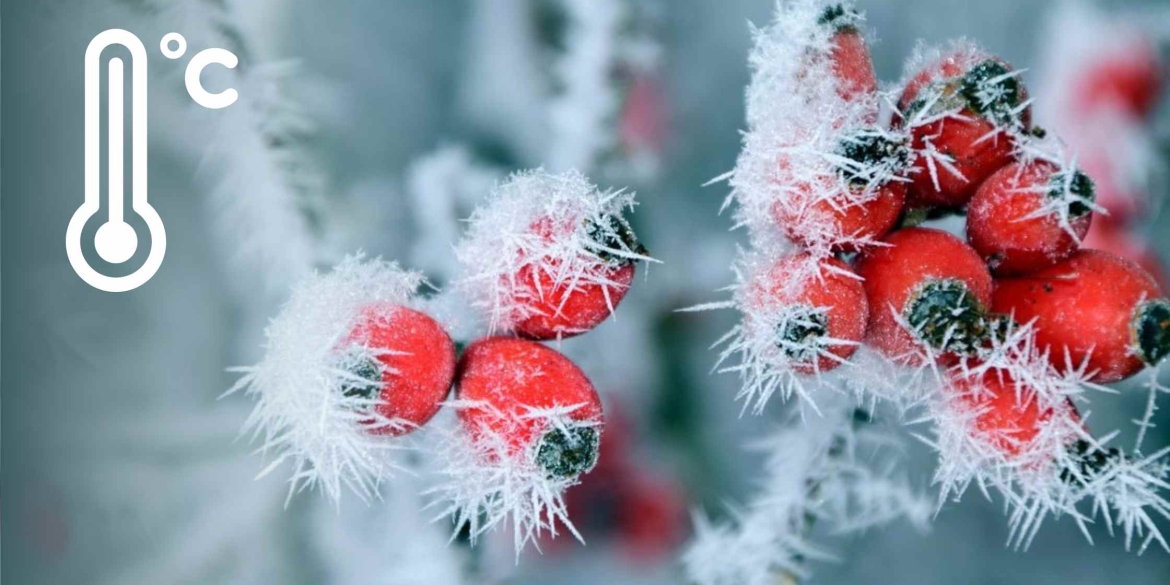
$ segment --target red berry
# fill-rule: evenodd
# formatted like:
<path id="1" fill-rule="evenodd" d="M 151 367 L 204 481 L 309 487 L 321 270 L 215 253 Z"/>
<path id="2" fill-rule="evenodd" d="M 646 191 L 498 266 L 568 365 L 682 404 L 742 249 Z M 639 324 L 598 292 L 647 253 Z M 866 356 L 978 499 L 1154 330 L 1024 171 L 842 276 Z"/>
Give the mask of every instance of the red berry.
<path id="1" fill-rule="evenodd" d="M 661 153 L 666 139 L 666 99 L 660 83 L 653 75 L 642 73 L 634 76 L 620 113 L 619 134 L 621 143 L 627 152 L 648 151 L 652 153 Z"/>
<path id="2" fill-rule="evenodd" d="M 575 477 L 589 470 L 596 464 L 600 442 L 601 402 L 591 383 L 580 369 L 562 354 L 536 342 L 513 338 L 495 337 L 477 341 L 467 348 L 460 362 L 457 383 L 459 400 L 486 403 L 461 410 L 459 415 L 463 424 L 475 438 L 487 433 L 503 438 L 515 456 L 529 456 L 552 476 L 562 478 Z M 568 426 L 567 432 L 551 427 L 545 419 L 524 416 L 531 410 L 578 406 L 566 416 L 571 420 L 586 424 Z"/>
<path id="3" fill-rule="evenodd" d="M 405 421 L 414 426 L 377 426 L 370 429 L 374 434 L 401 435 L 427 423 L 439 410 L 449 391 L 455 370 L 455 346 L 446 331 L 432 318 L 416 310 L 393 304 L 381 304 L 367 307 L 347 338 L 347 344 L 360 345 L 374 352 L 378 363 L 364 361 L 356 365 L 352 374 L 366 380 L 380 379 L 380 384 L 349 382 L 342 389 L 347 396 L 359 396 L 372 399 L 376 393 L 380 401 L 375 408 L 378 414 L 388 419 Z"/>
<path id="4" fill-rule="evenodd" d="M 866 343 L 892 358 L 904 358 L 919 352 L 923 343 L 938 353 L 971 353 L 985 341 L 989 325 L 984 309 L 991 303 L 992 280 L 987 268 L 976 252 L 956 237 L 942 231 L 926 228 L 909 228 L 892 233 L 883 240 L 886 246 L 876 246 L 862 254 L 856 272 L 863 277 L 870 315 Z"/>
<path id="5" fill-rule="evenodd" d="M 1102 59 L 1088 68 L 1074 92 L 1077 99 L 1076 105 L 1084 113 L 1103 107 L 1115 107 L 1137 116 L 1144 116 L 1150 113 L 1157 102 L 1165 79 L 1163 67 L 1155 46 L 1142 38 L 1134 38 L 1133 42 L 1117 53 Z"/>
<path id="6" fill-rule="evenodd" d="M 1103 383 L 1117 382 L 1131 376 L 1147 365 L 1156 364 L 1170 352 L 1170 302 L 1165 299 L 1153 277 L 1138 265 L 1108 253 L 1094 250 L 1081 250 L 1061 264 L 1026 277 L 1002 280 L 997 284 L 993 307 L 996 312 L 1012 315 L 1017 322 L 1024 323 L 1035 320 L 1036 340 L 1039 347 L 1050 350 L 1050 359 L 1056 368 L 1063 371 L 1069 366 L 1065 358 L 1066 349 L 1074 369 L 1086 361 L 1093 381 Z"/>
<path id="7" fill-rule="evenodd" d="M 825 176 L 814 185 L 794 183 L 785 198 L 772 206 L 772 216 L 793 242 L 808 246 L 823 238 L 857 240 L 881 238 L 895 226 L 905 203 L 907 183 L 893 179 L 904 172 L 910 156 L 905 143 L 881 131 L 863 130 L 841 140 L 836 152 L 847 162 L 837 168 L 837 177 Z M 832 245 L 833 251 L 855 251 L 856 247 L 850 241 Z M 785 160 L 781 165 L 781 179 L 790 170 Z"/>
<path id="8" fill-rule="evenodd" d="M 657 478 L 638 469 L 623 483 L 617 496 L 617 512 L 618 528 L 624 551 L 637 561 L 651 563 L 661 560 L 676 546 L 685 539 L 688 524 L 687 503 L 680 487 L 676 482 Z"/>
<path id="9" fill-rule="evenodd" d="M 830 57 L 832 61 L 833 73 L 838 82 L 838 95 L 847 100 L 853 100 L 857 98 L 875 94 L 877 90 L 877 81 L 870 52 L 858 26 L 862 20 L 860 14 L 853 9 L 838 4 L 826 8 L 819 19 L 819 23 L 832 28 Z"/>
<path id="10" fill-rule="evenodd" d="M 909 81 L 899 100 L 897 123 L 909 126 L 912 136 L 912 148 L 920 154 L 914 163 L 909 199 L 913 207 L 958 207 L 965 204 L 984 180 L 1011 160 L 1015 142 L 1005 131 L 1011 129 L 1024 130 L 1030 126 L 1030 108 L 1019 109 L 1028 99 L 1026 89 L 1007 63 L 973 48 L 964 47 L 925 67 Z M 946 157 L 952 170 L 940 160 L 939 156 Z"/>
<path id="11" fill-rule="evenodd" d="M 1089 228 L 1092 218 L 1091 204 L 1094 200 L 1094 185 L 1087 175 L 1078 171 L 1062 171 L 1051 163 L 1039 161 L 1031 163 L 1013 163 L 999 170 L 981 185 L 969 205 L 967 217 L 968 240 L 997 275 L 1025 274 L 1055 265 L 1076 251 Z"/>
<path id="12" fill-rule="evenodd" d="M 1124 227 L 1106 217 L 1097 217 L 1093 222 L 1083 243 L 1084 248 L 1105 251 L 1138 264 L 1155 278 L 1161 290 L 1166 291 L 1170 282 L 1167 276 L 1162 260 L 1154 249 L 1140 237 L 1126 231 Z"/>
<path id="13" fill-rule="evenodd" d="M 605 216 L 610 225 L 606 230 L 587 222 L 586 231 L 600 249 L 596 254 L 603 263 L 587 268 L 583 274 L 562 274 L 562 263 L 552 259 L 536 259 L 523 265 L 512 278 L 516 286 L 507 287 L 515 296 L 511 303 L 522 308 L 523 317 L 514 326 L 515 333 L 531 339 L 542 340 L 567 338 L 589 331 L 604 321 L 618 305 L 629 290 L 635 274 L 635 265 L 633 260 L 606 252 L 604 248 L 642 252 L 642 248 L 625 220 L 615 216 Z M 535 223 L 531 229 L 545 240 L 571 236 L 577 225 L 545 219 Z"/>
<path id="14" fill-rule="evenodd" d="M 833 370 L 851 356 L 864 336 L 869 312 L 865 292 L 860 281 L 849 276 L 853 272 L 846 263 L 832 258 L 819 261 L 821 266 L 810 269 L 809 264 L 818 261 L 806 253 L 782 258 L 751 284 L 746 310 L 747 319 L 779 313 L 784 316 L 775 327 L 775 346 L 782 351 L 797 372 L 806 374 Z"/>
<path id="15" fill-rule="evenodd" d="M 966 407 L 978 413 L 975 418 L 976 428 L 986 441 L 1009 457 L 1018 455 L 1028 449 L 1039 433 L 1042 425 L 1054 416 L 1054 409 L 1050 407 L 1042 409 L 1034 392 L 1027 388 L 1020 388 L 1015 381 L 1007 372 L 990 370 L 978 378 L 957 374 L 952 379 L 952 389 Z"/>
<path id="16" fill-rule="evenodd" d="M 1088 143 L 1095 139 L 1104 137 L 1095 136 L 1081 141 L 1081 165 L 1084 171 L 1093 178 L 1098 205 L 1107 211 L 1109 220 L 1121 223 L 1127 223 L 1140 218 L 1146 210 L 1148 198 L 1144 195 L 1142 183 L 1134 177 L 1132 170 L 1125 168 L 1128 157 L 1124 154 L 1131 149 L 1127 149 L 1125 140 L 1113 140 L 1097 143 Z"/>
<path id="17" fill-rule="evenodd" d="M 527 283 L 525 299 L 528 316 L 515 325 L 516 334 L 532 339 L 543 340 L 571 337 L 592 329 L 607 319 L 629 290 L 635 274 L 635 263 L 627 262 L 610 269 L 599 271 L 593 279 L 608 283 L 563 281 L 558 283 L 555 277 L 556 267 L 530 264 L 523 267 L 517 278 L 522 282 Z"/>

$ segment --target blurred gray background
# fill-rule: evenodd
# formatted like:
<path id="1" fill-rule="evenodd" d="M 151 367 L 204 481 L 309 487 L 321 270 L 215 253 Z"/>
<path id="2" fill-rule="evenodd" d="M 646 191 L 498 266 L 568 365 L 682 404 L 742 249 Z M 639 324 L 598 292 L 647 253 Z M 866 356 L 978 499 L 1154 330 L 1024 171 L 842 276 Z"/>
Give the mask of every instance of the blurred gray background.
<path id="1" fill-rule="evenodd" d="M 257 360 L 264 321 L 278 309 L 284 286 L 232 268 L 232 237 L 242 231 L 279 229 L 280 217 L 255 214 L 251 224 L 223 223 L 223 201 L 211 197 L 225 167 L 247 173 L 251 162 L 226 160 L 212 146 L 241 139 L 221 134 L 225 115 L 193 106 L 182 88 L 182 63 L 161 58 L 156 45 L 163 32 L 182 31 L 194 52 L 233 37 L 219 28 L 224 14 L 244 37 L 251 63 L 296 62 L 284 88 L 312 123 L 306 151 L 320 180 L 305 206 L 350 209 L 324 222 L 333 249 L 364 250 L 408 262 L 421 230 L 405 186 L 413 161 L 440 146 L 479 138 L 461 95 L 466 74 L 470 20 L 494 5 L 455 0 L 237 0 L 221 3 L 78 0 L 10 0 L 2 4 L 2 241 L 2 441 L 3 579 L 11 583 L 239 583 L 292 584 L 383 583 L 381 551 L 405 545 L 381 533 L 398 521 L 349 499 L 338 513 L 315 494 L 301 494 L 285 509 L 282 477 L 252 481 L 264 464 L 236 434 L 251 404 L 240 396 L 216 400 L 234 379 L 224 368 Z M 714 508 L 749 495 L 756 463 L 741 447 L 773 421 L 738 417 L 733 376 L 707 376 L 715 355 L 705 349 L 729 325 L 732 315 L 672 316 L 672 309 L 718 298 L 739 235 L 718 212 L 726 188 L 700 185 L 732 167 L 739 148 L 750 22 L 768 23 L 772 0 L 663 0 L 660 28 L 671 127 L 659 181 L 639 191 L 638 225 L 651 251 L 664 262 L 626 302 L 632 311 L 656 309 L 645 331 L 629 333 L 618 323 L 603 324 L 596 341 L 566 341 L 567 351 L 588 354 L 615 337 L 654 344 L 654 367 L 640 364 L 637 345 L 584 369 L 620 381 L 625 367 L 638 371 L 630 388 L 601 388 L 607 400 L 630 403 L 647 459 L 659 460 L 684 487 L 691 504 Z M 82 196 L 82 55 L 94 34 L 117 26 L 141 36 L 150 56 L 151 202 L 166 221 L 169 248 L 161 270 L 144 288 L 109 295 L 88 287 L 71 271 L 60 240 Z M 1091 546 L 1068 520 L 1048 524 L 1028 551 L 1011 551 L 1001 508 L 972 491 L 962 503 L 945 506 L 928 534 L 898 523 L 849 539 L 824 538 L 840 562 L 815 565 L 816 582 L 924 584 L 1170 584 L 1170 554 L 1154 549 L 1139 557 L 1099 529 Z M 917 38 L 932 42 L 967 35 L 1024 69 L 1037 59 L 1037 33 L 1052 4 L 1011 0 L 864 0 L 879 79 L 892 84 Z M 533 583 L 682 583 L 671 553 L 647 563 L 609 562 L 614 554 L 603 535 L 584 548 L 575 544 L 540 555 L 530 550 L 503 581 Z M 1137 390 L 1094 401 L 1094 425 L 1124 427 L 1141 413 L 1146 396 Z M 929 482 L 929 455 L 917 452 L 909 473 L 923 486 Z M 1170 250 L 1170 229 L 1153 217 L 1147 227 L 1162 251 Z M 1166 445 L 1170 421 L 1164 412 L 1152 443 Z M 217 89 L 232 78 L 209 71 L 208 88 Z M 386 521 L 364 538 L 371 517 Z M 251 188 L 240 188 L 226 198 L 249 198 Z M 515 166 L 539 164 L 519 156 Z"/>

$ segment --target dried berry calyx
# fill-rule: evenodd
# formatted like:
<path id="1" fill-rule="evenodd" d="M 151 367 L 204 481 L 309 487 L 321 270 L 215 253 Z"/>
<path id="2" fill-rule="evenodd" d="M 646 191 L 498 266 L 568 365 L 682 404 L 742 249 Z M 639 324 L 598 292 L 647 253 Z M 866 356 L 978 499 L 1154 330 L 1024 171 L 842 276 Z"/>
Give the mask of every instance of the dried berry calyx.
<path id="1" fill-rule="evenodd" d="M 820 310 L 809 307 L 804 307 L 777 325 L 776 345 L 790 361 L 800 364 L 815 363 L 821 350 L 825 344 L 822 339 L 828 334 L 828 319 L 824 310 Z"/>
<path id="2" fill-rule="evenodd" d="M 1011 70 L 1003 63 L 995 59 L 987 59 L 972 67 L 962 76 L 935 80 L 920 91 L 917 97 L 906 108 L 905 116 L 912 119 L 920 117 L 932 118 L 936 116 L 968 110 L 985 117 L 1000 125 L 1009 126 L 1022 126 L 1023 98 L 1024 93 L 1016 72 Z"/>
<path id="3" fill-rule="evenodd" d="M 363 356 L 344 368 L 351 376 L 343 381 L 340 390 L 345 398 L 360 398 L 368 400 L 374 399 L 378 394 L 382 385 L 382 366 L 377 360 L 369 356 Z"/>
<path id="4" fill-rule="evenodd" d="M 590 247 L 592 252 L 605 262 L 617 265 L 625 265 L 631 263 L 633 259 L 617 252 L 624 252 L 628 254 L 645 255 L 647 251 L 637 238 L 629 222 L 623 217 L 613 214 L 606 214 L 599 223 L 591 218 L 584 221 L 585 232 L 591 243 Z"/>
<path id="5" fill-rule="evenodd" d="M 1118 448 L 1103 449 L 1096 447 L 1083 439 L 1078 439 L 1068 447 L 1068 453 L 1072 461 L 1072 465 L 1060 471 L 1060 478 L 1065 484 L 1083 487 L 1092 481 L 1115 462 L 1122 460 L 1124 456 Z"/>
<path id="6" fill-rule="evenodd" d="M 596 464 L 599 456 L 600 436 L 598 429 L 592 426 L 577 425 L 566 428 L 553 428 L 546 432 L 541 439 L 536 452 L 536 462 L 551 478 L 562 479 L 573 479 L 591 470 Z"/>
<path id="7" fill-rule="evenodd" d="M 842 139 L 836 149 L 836 153 L 848 161 L 840 164 L 837 172 L 854 187 L 863 187 L 877 180 L 887 179 L 904 173 L 911 163 L 911 155 L 908 136 L 879 131 L 867 130 Z"/>
<path id="8" fill-rule="evenodd" d="M 834 4 L 826 7 L 818 18 L 817 23 L 823 26 L 831 27 L 835 32 L 856 30 L 862 19 L 860 13 L 851 7 L 846 7 L 842 4 Z"/>
<path id="9" fill-rule="evenodd" d="M 984 308 L 963 282 L 955 279 L 929 280 L 920 286 L 911 297 L 904 313 L 906 319 L 914 334 L 923 342 L 936 351 L 968 355 L 972 355 L 985 345 L 992 328 Z"/>
<path id="10" fill-rule="evenodd" d="M 987 59 L 969 69 L 962 79 L 959 90 L 971 110 L 988 117 L 1002 124 L 1013 124 L 1018 122 L 1023 93 L 1017 72 L 1011 70 L 1003 63 L 995 59 Z"/>
<path id="11" fill-rule="evenodd" d="M 1170 303 L 1163 298 L 1144 302 L 1139 305 L 1134 315 L 1134 330 L 1136 341 L 1138 357 L 1148 365 L 1156 365 L 1170 353 Z"/>
<path id="12" fill-rule="evenodd" d="M 1095 186 L 1091 178 L 1081 171 L 1072 171 L 1054 174 L 1050 180 L 1047 194 L 1049 198 L 1067 202 L 1069 216 L 1074 219 L 1083 217 L 1092 212 L 1092 205 L 1095 201 Z"/>

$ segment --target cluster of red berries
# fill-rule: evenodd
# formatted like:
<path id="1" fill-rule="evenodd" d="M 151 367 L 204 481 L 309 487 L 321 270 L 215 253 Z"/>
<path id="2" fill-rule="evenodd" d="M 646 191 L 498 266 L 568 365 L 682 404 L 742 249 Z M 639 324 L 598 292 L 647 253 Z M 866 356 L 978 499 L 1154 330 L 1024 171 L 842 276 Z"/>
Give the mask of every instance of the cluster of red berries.
<path id="1" fill-rule="evenodd" d="M 634 274 L 634 260 L 609 256 L 616 245 L 604 239 L 613 236 L 588 223 L 567 226 L 550 220 L 531 222 L 531 237 L 543 240 L 572 236 L 573 230 L 601 238 L 595 249 L 606 284 L 569 285 L 553 278 L 558 262 L 557 258 L 534 257 L 515 262 L 516 272 L 503 278 L 524 285 L 508 288 L 516 294 L 507 303 L 521 306 L 523 318 L 513 325 L 515 336 L 491 336 L 472 342 L 457 360 L 457 347 L 447 332 L 432 316 L 405 306 L 384 304 L 366 307 L 343 344 L 341 355 L 359 345 L 371 357 L 349 368 L 350 378 L 341 389 L 346 395 L 368 399 L 383 419 L 405 424 L 376 425 L 366 420 L 369 433 L 400 436 L 426 424 L 440 409 L 454 384 L 461 405 L 459 417 L 473 443 L 486 437 L 507 442 L 507 456 L 528 457 L 556 479 L 573 479 L 597 463 L 602 411 L 599 397 L 586 375 L 563 354 L 538 342 L 586 332 L 604 320 L 628 290 Z M 621 217 L 609 219 L 624 239 L 622 249 L 640 249 L 628 224 Z M 531 413 L 563 409 L 570 424 L 554 424 Z"/>
<path id="2" fill-rule="evenodd" d="M 957 43 L 908 75 L 888 128 L 863 129 L 861 134 L 842 127 L 841 172 L 849 180 L 852 169 L 885 164 L 899 169 L 876 189 L 883 194 L 851 205 L 825 205 L 824 211 L 854 240 L 872 240 L 868 246 L 834 246 L 831 257 L 819 257 L 815 248 L 779 260 L 766 280 L 776 284 L 773 301 L 804 306 L 813 316 L 798 327 L 776 332 L 778 348 L 798 339 L 806 347 L 819 338 L 836 340 L 830 355 L 795 354 L 798 372 L 825 371 L 841 365 L 863 344 L 902 364 L 914 366 L 936 363 L 957 373 L 980 363 L 1006 326 L 1032 323 L 1037 345 L 1057 372 L 1080 372 L 1093 382 L 1117 383 L 1170 354 L 1170 305 L 1154 278 L 1142 267 L 1107 252 L 1081 248 L 1096 209 L 1093 180 L 1044 150 L 1052 139 L 1032 125 L 1029 96 L 1017 71 L 1004 61 L 966 43 Z M 840 98 L 871 101 L 876 88 L 870 55 L 850 9 L 832 5 L 817 22 L 830 30 L 833 68 Z M 1016 401 L 1021 394 L 1006 387 L 1009 376 L 992 374 L 995 383 L 954 378 L 951 389 L 980 382 L 979 428 L 1034 427 L 1045 417 Z M 965 212 L 967 241 L 941 230 L 916 226 L 927 218 Z M 819 262 L 821 277 L 802 279 L 798 291 L 783 281 L 797 263 Z M 791 236 L 801 233 L 800 217 L 773 214 L 780 228 Z M 782 159 L 778 175 L 782 181 L 790 170 Z M 863 178 L 857 188 L 875 188 Z"/>

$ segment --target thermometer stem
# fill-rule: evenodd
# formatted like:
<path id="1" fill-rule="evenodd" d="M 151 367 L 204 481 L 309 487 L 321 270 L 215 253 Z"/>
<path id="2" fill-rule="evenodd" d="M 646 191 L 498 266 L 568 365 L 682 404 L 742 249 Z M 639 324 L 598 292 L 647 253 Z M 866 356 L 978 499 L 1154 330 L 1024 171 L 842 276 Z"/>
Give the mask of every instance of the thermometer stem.
<path id="1" fill-rule="evenodd" d="M 124 171 L 124 67 L 122 59 L 114 58 L 109 61 L 108 92 L 108 139 L 109 189 L 108 194 L 109 210 L 109 223 L 123 223 Z M 136 108 L 140 104 L 135 103 Z"/>

